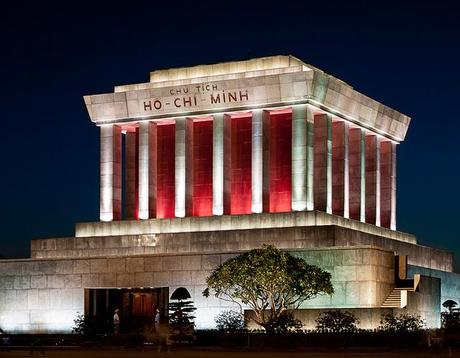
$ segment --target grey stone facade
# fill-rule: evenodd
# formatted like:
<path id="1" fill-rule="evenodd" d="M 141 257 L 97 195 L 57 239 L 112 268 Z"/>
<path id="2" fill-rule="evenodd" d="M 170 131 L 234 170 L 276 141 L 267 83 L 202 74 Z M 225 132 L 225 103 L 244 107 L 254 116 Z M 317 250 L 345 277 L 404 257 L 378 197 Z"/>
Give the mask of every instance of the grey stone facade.
<path id="1" fill-rule="evenodd" d="M 213 326 L 215 316 L 222 310 L 232 308 L 228 303 L 212 297 L 207 299 L 202 296 L 206 279 L 210 272 L 227 259 L 244 251 L 267 244 L 274 244 L 330 272 L 335 292 L 333 296 L 319 296 L 303 304 L 298 315 L 305 318 L 305 327 L 311 327 L 317 314 L 325 309 L 340 308 L 356 311 L 362 318 L 362 328 L 370 328 L 377 320 L 377 316 L 392 309 L 381 307 L 395 285 L 395 255 L 408 255 L 411 264 L 409 268 L 410 278 L 415 274 L 423 274 L 418 292 L 408 292 L 407 310 L 421 314 L 430 326 L 439 326 L 440 302 L 446 298 L 458 299 L 460 295 L 458 275 L 452 273 L 452 255 L 447 252 L 407 242 L 334 225 L 326 226 L 295 226 L 278 228 L 213 231 L 196 231 L 185 233 L 166 233 L 145 235 L 69 238 L 38 240 L 32 242 L 32 259 L 0 261 L 0 328 L 12 331 L 69 331 L 77 314 L 85 312 L 85 288 L 168 287 L 171 294 L 177 286 L 188 288 L 197 307 L 197 327 L 208 328 Z M 210 218 L 194 218 L 195 222 L 208 220 Z"/>

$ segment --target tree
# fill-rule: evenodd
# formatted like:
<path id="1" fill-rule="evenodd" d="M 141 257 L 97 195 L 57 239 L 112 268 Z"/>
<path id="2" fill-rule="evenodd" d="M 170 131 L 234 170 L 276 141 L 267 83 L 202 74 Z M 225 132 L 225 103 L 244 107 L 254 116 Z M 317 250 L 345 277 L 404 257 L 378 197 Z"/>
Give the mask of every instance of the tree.
<path id="1" fill-rule="evenodd" d="M 445 300 L 447 301 L 443 302 L 442 306 L 448 310 L 450 314 L 452 312 L 454 308 L 458 305 L 457 302 L 456 302 L 452 300 Z"/>
<path id="2" fill-rule="evenodd" d="M 316 320 L 317 325 L 316 330 L 323 332 L 353 332 L 358 330 L 357 325 L 360 321 L 350 312 L 346 311 L 334 310 L 322 312 Z"/>
<path id="3" fill-rule="evenodd" d="M 171 300 L 169 304 L 169 322 L 174 334 L 173 336 L 176 341 L 187 340 L 192 336 L 195 325 L 194 324 L 194 313 L 197 309 L 193 306 L 193 302 L 189 293 L 184 287 L 177 288 L 171 296 Z"/>
<path id="4" fill-rule="evenodd" d="M 316 266 L 310 265 L 302 259 L 280 250 L 271 245 L 265 245 L 260 249 L 255 249 L 229 259 L 215 269 L 207 279 L 207 288 L 202 292 L 206 298 L 212 293 L 219 298 L 240 304 L 241 303 L 250 307 L 254 312 L 254 321 L 265 329 L 267 333 L 274 333 L 282 318 L 283 312 L 288 309 L 297 309 L 303 302 L 320 294 L 333 294 L 333 288 L 330 280 L 331 274 Z"/>
<path id="5" fill-rule="evenodd" d="M 379 329 L 384 331 L 391 332 L 403 333 L 410 332 L 417 332 L 423 330 L 425 327 L 425 323 L 419 315 L 413 315 L 405 313 L 396 316 L 391 313 L 387 313 L 382 315 Z"/>
<path id="6" fill-rule="evenodd" d="M 441 313 L 441 319 L 442 327 L 446 329 L 447 331 L 452 332 L 456 332 L 460 331 L 460 312 L 455 308 L 458 303 L 452 300 L 447 300 L 441 305 L 448 310 Z"/>

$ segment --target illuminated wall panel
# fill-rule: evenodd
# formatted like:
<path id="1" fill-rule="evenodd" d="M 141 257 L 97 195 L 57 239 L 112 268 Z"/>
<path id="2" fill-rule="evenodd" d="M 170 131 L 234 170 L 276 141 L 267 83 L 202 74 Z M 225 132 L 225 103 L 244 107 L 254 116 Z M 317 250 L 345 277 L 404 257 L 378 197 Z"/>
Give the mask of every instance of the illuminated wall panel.
<path id="1" fill-rule="evenodd" d="M 175 216 L 175 121 L 162 121 L 160 122 L 153 122 L 150 134 L 150 153 L 149 203 L 150 217 L 163 218 L 171 218 Z"/>
<path id="2" fill-rule="evenodd" d="M 381 215 L 381 226 L 395 230 L 396 228 L 396 202 L 396 144 L 390 141 L 382 141 L 380 151 L 380 175 L 381 179 L 380 183 L 381 197 L 380 205 Z"/>
<path id="3" fill-rule="evenodd" d="M 212 118 L 187 118 L 186 131 L 186 212 L 187 216 L 210 216 L 214 213 L 212 211 L 213 205 L 212 192 L 213 154 L 213 123 Z"/>
<path id="4" fill-rule="evenodd" d="M 367 134 L 365 140 L 365 174 L 366 178 L 365 189 L 365 222 L 376 225 L 377 220 L 377 202 L 378 174 L 378 140 L 377 135 Z"/>
<path id="5" fill-rule="evenodd" d="M 361 220 L 361 200 L 361 196 L 362 174 L 361 157 L 364 153 L 361 146 L 362 132 L 360 128 L 350 128 L 349 133 L 349 218 L 356 220 Z"/>
<path id="6" fill-rule="evenodd" d="M 251 176 L 252 166 L 251 159 L 252 118 L 252 114 L 244 114 L 240 115 L 226 115 L 224 119 L 224 214 L 250 214 L 252 205 L 252 174 Z"/>
<path id="7" fill-rule="evenodd" d="M 264 198 L 263 202 L 264 212 L 287 212 L 291 211 L 292 182 L 291 174 L 292 142 L 292 110 L 281 110 L 279 111 L 264 111 L 263 117 L 264 169 Z"/>
<path id="8" fill-rule="evenodd" d="M 125 215 L 126 219 L 138 219 L 138 185 L 139 181 L 138 170 L 138 160 L 139 155 L 138 146 L 138 128 L 133 128 L 126 133 L 125 142 Z"/>
<path id="9" fill-rule="evenodd" d="M 332 213 L 332 119 L 328 114 L 314 115 L 314 202 L 315 210 L 323 211 L 328 213 Z"/>
<path id="10" fill-rule="evenodd" d="M 337 121 L 332 123 L 332 214 L 345 217 L 349 217 L 349 203 L 348 199 L 349 191 L 349 180 L 348 153 L 349 149 L 348 136 L 348 124 L 343 121 Z"/>

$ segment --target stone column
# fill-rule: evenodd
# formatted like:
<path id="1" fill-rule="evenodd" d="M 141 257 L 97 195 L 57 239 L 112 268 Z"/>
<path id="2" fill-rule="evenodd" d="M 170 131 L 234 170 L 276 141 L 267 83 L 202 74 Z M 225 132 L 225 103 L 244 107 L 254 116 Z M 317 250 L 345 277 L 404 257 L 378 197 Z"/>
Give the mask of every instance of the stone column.
<path id="1" fill-rule="evenodd" d="M 328 213 L 332 213 L 332 117 L 328 114 L 314 115 L 314 201 L 316 210 L 324 211 Z"/>
<path id="2" fill-rule="evenodd" d="M 332 213 L 347 218 L 349 217 L 349 163 L 348 156 L 349 146 L 348 141 L 349 125 L 344 121 L 337 121 L 332 123 Z"/>
<path id="3" fill-rule="evenodd" d="M 224 207 L 223 199 L 224 195 L 224 175 L 223 171 L 224 167 L 223 138 L 223 126 L 224 114 L 220 113 L 213 115 L 213 186 L 213 215 L 222 215 Z"/>
<path id="4" fill-rule="evenodd" d="M 381 143 L 380 157 L 381 195 L 381 226 L 395 230 L 396 230 L 396 144 L 388 140 L 383 140 Z"/>
<path id="5" fill-rule="evenodd" d="M 126 132 L 125 139 L 125 213 L 126 219 L 138 219 L 138 180 L 139 182 L 138 169 L 139 153 L 138 136 L 139 130 L 136 128 Z"/>
<path id="6" fill-rule="evenodd" d="M 256 109 L 252 111 L 252 183 L 252 213 L 261 213 L 263 210 L 263 122 L 262 115 L 263 111 L 260 109 Z"/>
<path id="7" fill-rule="evenodd" d="M 307 209 L 307 107 L 306 103 L 301 105 L 292 106 L 292 199 L 291 206 L 293 211 L 302 211 Z"/>
<path id="8" fill-rule="evenodd" d="M 366 135 L 365 131 L 361 130 L 361 194 L 360 217 L 360 221 L 364 223 L 366 222 L 365 218 L 366 208 Z"/>
<path id="9" fill-rule="evenodd" d="M 149 219 L 149 176 L 150 172 L 149 163 L 149 147 L 150 127 L 151 125 L 149 121 L 144 121 L 139 123 L 139 219 Z"/>
<path id="10" fill-rule="evenodd" d="M 121 131 L 121 127 L 114 125 L 101 125 L 100 160 L 100 220 L 104 221 L 121 220 L 121 216 L 122 212 L 121 207 L 121 148 L 122 142 Z"/>
<path id="11" fill-rule="evenodd" d="M 306 182 L 307 190 L 307 210 L 310 211 L 314 210 L 314 114 L 312 106 L 307 106 L 307 161 L 307 184 Z"/>
<path id="12" fill-rule="evenodd" d="M 185 164 L 186 160 L 185 147 L 185 130 L 186 132 L 185 124 L 186 120 L 182 117 L 183 118 L 176 118 L 175 154 L 175 217 L 185 217 L 185 211 L 186 173 Z"/>

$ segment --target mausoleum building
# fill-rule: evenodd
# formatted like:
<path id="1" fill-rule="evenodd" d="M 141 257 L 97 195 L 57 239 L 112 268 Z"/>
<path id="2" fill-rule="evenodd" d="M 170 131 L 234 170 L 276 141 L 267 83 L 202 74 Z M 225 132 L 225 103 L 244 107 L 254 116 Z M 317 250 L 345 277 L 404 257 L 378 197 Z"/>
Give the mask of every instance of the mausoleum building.
<path id="1" fill-rule="evenodd" d="M 291 56 L 274 56 L 265 58 L 150 72 L 150 82 L 115 87 L 112 93 L 85 96 L 84 101 L 92 122 L 100 128 L 100 222 L 76 223 L 75 237 L 32 240 L 30 259 L 0 260 L 0 329 L 13 332 L 39 332 L 70 331 L 78 314 L 109 318 L 115 308 L 120 308 L 121 318 L 149 316 L 158 308 L 163 319 L 167 319 L 167 303 L 174 290 L 182 286 L 188 290 L 197 309 L 197 328 L 213 328 L 215 316 L 221 311 L 234 308 L 226 301 L 202 296 L 207 275 L 226 259 L 265 244 L 272 244 L 330 272 L 335 292 L 332 296 L 320 296 L 304 303 L 296 314 L 308 329 L 315 325 L 314 320 L 322 310 L 347 309 L 359 317 L 362 328 L 375 328 L 384 312 L 406 312 L 420 314 L 429 327 L 440 327 L 441 303 L 448 299 L 460 302 L 460 276 L 453 272 L 453 255 L 449 252 L 419 244 L 413 235 L 397 231 L 396 212 L 397 146 L 403 142 L 410 123 L 410 118 L 360 93 L 344 82 Z"/>

